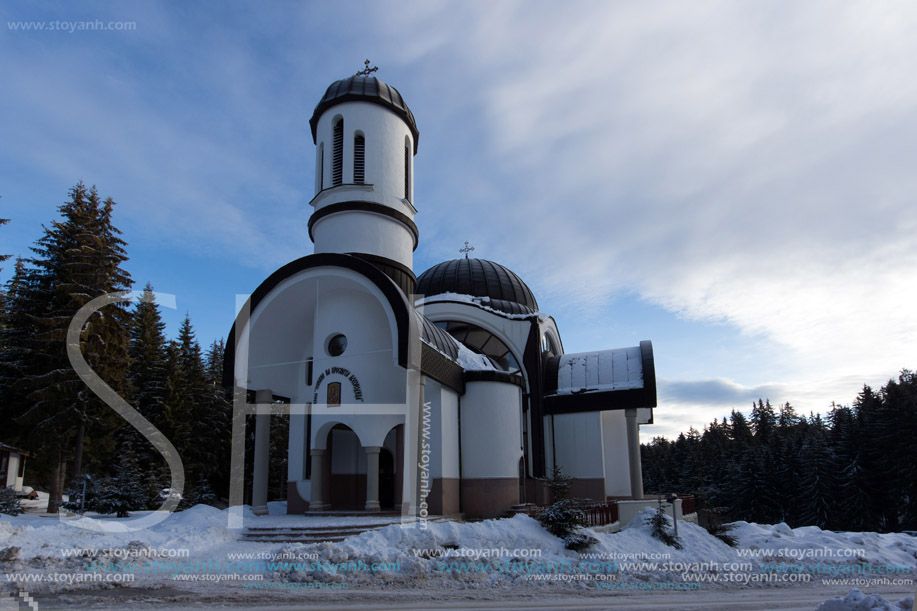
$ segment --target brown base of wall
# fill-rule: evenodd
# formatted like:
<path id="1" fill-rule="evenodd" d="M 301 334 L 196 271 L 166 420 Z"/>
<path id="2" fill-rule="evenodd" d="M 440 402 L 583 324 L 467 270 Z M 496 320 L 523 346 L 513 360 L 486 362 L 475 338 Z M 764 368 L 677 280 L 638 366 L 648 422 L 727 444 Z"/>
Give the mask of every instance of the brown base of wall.
<path id="1" fill-rule="evenodd" d="M 551 504 L 551 493 L 544 481 L 533 479 L 526 479 L 525 484 L 525 503 L 529 503 L 542 506 Z"/>
<path id="2" fill-rule="evenodd" d="M 299 494 L 296 481 L 288 481 L 287 496 L 287 514 L 302 514 L 309 510 L 309 502 L 301 497 Z"/>
<path id="3" fill-rule="evenodd" d="M 569 492 L 569 497 L 576 498 L 590 499 L 597 502 L 602 502 L 606 499 L 605 492 L 605 482 L 604 478 L 578 478 L 574 480 Z"/>
<path id="4" fill-rule="evenodd" d="M 429 515 L 451 515 L 459 513 L 460 509 L 459 502 L 459 478 L 436 478 L 431 481 L 430 492 L 426 499 L 428 506 Z"/>
<path id="5" fill-rule="evenodd" d="M 462 479 L 460 484 L 461 490 L 461 512 L 469 517 L 488 518 L 500 517 L 513 505 L 519 503 L 519 478 L 495 478 L 493 479 Z"/>

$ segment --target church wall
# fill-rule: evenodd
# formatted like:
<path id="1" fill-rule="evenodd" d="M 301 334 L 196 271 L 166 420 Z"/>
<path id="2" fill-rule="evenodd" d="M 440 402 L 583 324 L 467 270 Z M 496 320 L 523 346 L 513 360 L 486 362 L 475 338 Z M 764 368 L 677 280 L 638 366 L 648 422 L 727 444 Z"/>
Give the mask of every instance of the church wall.
<path id="1" fill-rule="evenodd" d="M 316 253 L 327 252 L 350 253 L 367 253 L 393 260 L 410 267 L 412 262 L 414 245 L 413 235 L 402 223 L 383 215 L 358 211 L 333 213 L 318 220 L 313 227 L 314 249 Z"/>
<path id="2" fill-rule="evenodd" d="M 516 385 L 499 382 L 468 382 L 461 404 L 461 452 L 462 468 L 461 491 L 462 512 L 471 517 L 497 517 L 519 502 L 519 463 L 522 456 L 521 423 L 519 415 L 521 408 L 521 389 Z"/>
<path id="3" fill-rule="evenodd" d="M 565 475 L 574 477 L 575 481 L 570 491 L 571 496 L 602 500 L 606 499 L 601 411 L 592 413 L 560 414 L 554 416 L 554 433 L 555 461 Z"/>
<path id="4" fill-rule="evenodd" d="M 631 497 L 631 492 L 626 431 L 625 412 L 621 410 L 601 411 L 604 452 L 606 496 L 616 496 Z"/>
<path id="5" fill-rule="evenodd" d="M 426 441 L 430 455 L 429 468 L 431 486 L 427 498 L 430 514 L 437 515 L 459 513 L 458 420 L 458 394 L 428 377 L 425 388 L 425 401 L 429 406 L 429 439 L 424 440 L 424 421 L 421 417 L 421 444 Z M 425 449 L 421 445 L 421 453 Z"/>

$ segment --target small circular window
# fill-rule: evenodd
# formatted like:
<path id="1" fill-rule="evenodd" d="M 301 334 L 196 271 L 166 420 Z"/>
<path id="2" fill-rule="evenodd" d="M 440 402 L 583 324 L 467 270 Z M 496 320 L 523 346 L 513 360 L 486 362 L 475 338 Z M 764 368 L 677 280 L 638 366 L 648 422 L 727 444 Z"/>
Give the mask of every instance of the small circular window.
<path id="1" fill-rule="evenodd" d="M 347 338 L 341 334 L 337 334 L 330 338 L 328 342 L 327 349 L 328 354 L 333 357 L 339 356 L 344 353 L 347 347 Z"/>

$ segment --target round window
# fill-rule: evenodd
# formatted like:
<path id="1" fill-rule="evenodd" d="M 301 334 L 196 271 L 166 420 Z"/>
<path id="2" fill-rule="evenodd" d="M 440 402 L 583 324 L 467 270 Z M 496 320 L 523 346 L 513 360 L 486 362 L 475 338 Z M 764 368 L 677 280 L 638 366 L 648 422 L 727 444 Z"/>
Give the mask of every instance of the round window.
<path id="1" fill-rule="evenodd" d="M 347 347 L 347 338 L 341 334 L 337 334 L 328 341 L 327 350 L 328 354 L 333 357 L 339 356 L 344 353 Z"/>

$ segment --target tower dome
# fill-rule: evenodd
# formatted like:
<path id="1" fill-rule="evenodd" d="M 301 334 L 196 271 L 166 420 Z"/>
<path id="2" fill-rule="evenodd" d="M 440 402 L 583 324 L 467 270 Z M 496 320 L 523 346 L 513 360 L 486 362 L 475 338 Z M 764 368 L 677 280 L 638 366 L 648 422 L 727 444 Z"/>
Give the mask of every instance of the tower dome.
<path id="1" fill-rule="evenodd" d="M 316 107 L 310 121 L 311 130 L 314 143 L 317 143 L 317 128 L 320 116 L 328 109 L 338 104 L 351 101 L 358 101 L 375 103 L 387 108 L 400 117 L 408 126 L 412 133 L 414 151 L 416 155 L 419 134 L 413 114 L 409 108 L 398 90 L 375 77 L 370 77 L 359 75 L 356 75 L 336 81 L 330 85 Z"/>
<path id="2" fill-rule="evenodd" d="M 432 267 L 419 276 L 417 282 L 416 293 L 431 296 L 447 293 L 453 293 L 513 302 L 537 311 L 538 307 L 534 294 L 519 276 L 504 266 L 488 260 L 469 258 L 461 258 L 440 263 Z"/>

